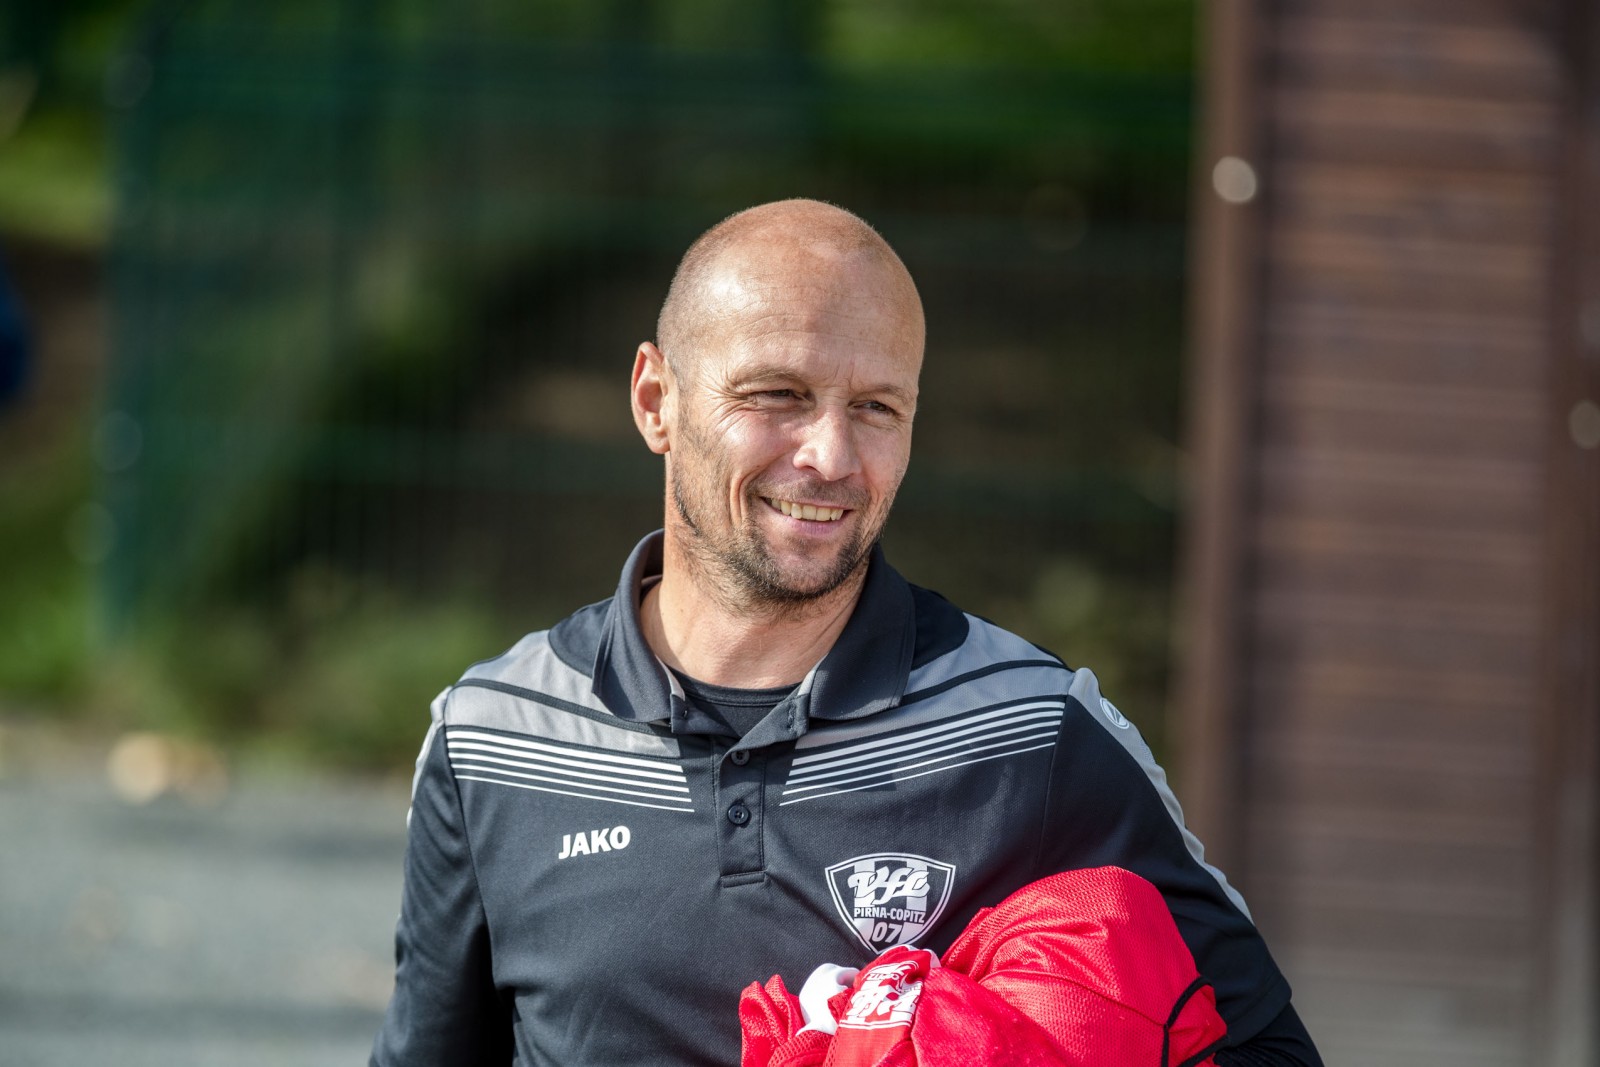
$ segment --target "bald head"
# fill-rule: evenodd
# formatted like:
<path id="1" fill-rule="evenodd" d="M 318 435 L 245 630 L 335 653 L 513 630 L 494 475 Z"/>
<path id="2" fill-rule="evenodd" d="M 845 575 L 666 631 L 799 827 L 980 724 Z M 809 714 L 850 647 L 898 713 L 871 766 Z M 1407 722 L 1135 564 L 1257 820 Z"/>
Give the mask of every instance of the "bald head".
<path id="1" fill-rule="evenodd" d="M 898 256 L 868 223 L 848 211 L 818 200 L 792 199 L 760 205 L 732 215 L 707 231 L 690 247 L 678 267 L 657 322 L 657 346 L 680 375 L 694 367 L 697 353 L 725 336 L 751 314 L 766 314 L 757 295 L 774 288 L 800 286 L 815 291 L 819 298 L 869 298 L 897 315 L 919 354 L 923 343 L 923 313 L 915 285 Z"/>

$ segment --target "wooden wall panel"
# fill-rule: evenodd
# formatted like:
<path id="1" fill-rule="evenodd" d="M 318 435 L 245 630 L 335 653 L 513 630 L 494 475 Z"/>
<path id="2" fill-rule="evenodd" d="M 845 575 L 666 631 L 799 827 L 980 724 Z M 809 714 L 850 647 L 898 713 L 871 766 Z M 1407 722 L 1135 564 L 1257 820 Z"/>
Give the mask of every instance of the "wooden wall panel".
<path id="1" fill-rule="evenodd" d="M 1355 13 L 1351 6 L 1321 4 L 1279 18 L 1274 31 L 1281 81 L 1304 86 L 1325 85 L 1340 89 L 1352 86 L 1373 86 L 1432 95 L 1462 94 L 1474 98 L 1491 92 L 1501 100 L 1523 99 L 1546 104 L 1559 89 L 1559 80 L 1542 42 L 1530 35 L 1508 35 L 1503 25 L 1485 21 L 1461 24 L 1432 20 L 1424 27 L 1402 24 L 1399 31 L 1374 21 L 1372 12 Z M 1391 11 L 1384 14 L 1400 23 L 1401 15 Z"/>
<path id="2" fill-rule="evenodd" d="M 1573 189 L 1567 153 L 1574 121 L 1572 51 L 1562 34 L 1576 0 L 1285 0 L 1225 7 L 1251 52 L 1253 95 L 1230 116 L 1230 148 L 1209 140 L 1208 160 L 1247 152 L 1261 191 L 1248 204 L 1206 208 L 1212 230 L 1251 234 L 1249 263 L 1233 263 L 1231 306 L 1233 334 L 1207 337 L 1198 358 L 1202 372 L 1218 359 L 1249 372 L 1229 438 L 1239 464 L 1226 518 L 1200 511 L 1191 568 L 1224 558 L 1228 588 L 1194 604 L 1194 627 L 1223 626 L 1205 645 L 1237 679 L 1187 689 L 1192 721 L 1226 729 L 1235 750 L 1206 738 L 1189 763 L 1201 788 L 1202 835 L 1221 829 L 1229 862 L 1297 991 L 1296 1003 L 1331 1062 L 1371 1065 L 1585 1063 L 1551 1052 L 1540 1031 L 1551 971 L 1546 879 L 1551 866 L 1551 770 L 1590 764 L 1554 761 L 1548 730 L 1553 526 L 1569 526 L 1552 503 L 1552 428 L 1561 378 L 1552 371 L 1573 302 L 1557 281 Z M 1230 556 L 1215 546 L 1223 529 L 1238 537 Z M 1600 709 L 1584 707 L 1562 721 L 1593 721 Z M 1201 472 L 1217 457 L 1199 437 Z M 1582 551 L 1570 534 L 1558 552 Z"/>
<path id="3" fill-rule="evenodd" d="M 1545 786 L 1537 821 L 1544 885 L 1540 898 L 1542 965 L 1535 994 L 1541 1010 L 1534 1023 L 1540 1064 L 1600 1064 L 1600 789 L 1600 211 L 1600 7 L 1591 0 L 1565 0 L 1560 52 L 1569 75 L 1563 98 L 1564 136 L 1558 238 L 1555 243 L 1552 310 L 1553 342 L 1547 405 L 1547 491 L 1544 517 L 1545 615 L 1539 779 Z"/>
<path id="4" fill-rule="evenodd" d="M 1496 554 L 1494 544 L 1511 538 L 1481 538 L 1481 544 L 1431 544 L 1425 535 L 1405 531 L 1373 533 L 1353 524 L 1275 519 L 1273 526 L 1259 531 L 1255 547 L 1256 572 L 1263 584 L 1278 588 L 1303 588 L 1309 596 L 1326 595 L 1354 589 L 1381 588 L 1391 597 L 1409 601 L 1468 607 L 1493 607 L 1524 596 L 1531 582 L 1537 579 L 1536 569 L 1520 545 L 1505 555 Z"/>
<path id="5" fill-rule="evenodd" d="M 1372 738 L 1378 744 L 1437 746 L 1439 759 L 1451 759 L 1457 746 L 1442 738 L 1432 708 L 1436 702 L 1449 702 L 1455 732 L 1495 751 L 1500 760 L 1524 735 L 1515 713 L 1526 695 L 1519 686 L 1492 672 L 1492 665 L 1479 665 L 1476 670 L 1456 671 L 1405 670 L 1391 663 L 1327 662 L 1265 665 L 1254 677 L 1249 700 L 1272 723 L 1261 727 L 1263 737 L 1275 729 L 1292 729 L 1323 744 L 1333 744 L 1354 737 Z"/>
<path id="6" fill-rule="evenodd" d="M 1392 32 L 1410 33 L 1425 39 L 1434 34 L 1454 29 L 1479 28 L 1498 33 L 1531 33 L 1545 39 L 1556 30 L 1562 0 L 1276 0 L 1257 9 L 1283 19 L 1301 16 L 1358 18 L 1372 30 L 1374 41 Z"/>
<path id="7" fill-rule="evenodd" d="M 1263 342 L 1274 349 L 1273 369 L 1283 373 L 1306 370 L 1335 372 L 1363 382 L 1436 384 L 1460 379 L 1484 388 L 1542 388 L 1548 370 L 1537 354 L 1547 345 L 1545 324 L 1534 319 L 1487 319 L 1468 310 L 1364 309 L 1360 316 L 1352 316 L 1337 308 L 1308 306 L 1280 299 L 1275 306 L 1264 309 Z"/>
<path id="8" fill-rule="evenodd" d="M 1543 457 L 1533 444 L 1546 417 L 1540 392 L 1532 389 L 1514 390 L 1487 387 L 1359 381 L 1340 374 L 1272 373 L 1263 384 L 1263 398 L 1275 421 L 1266 427 L 1268 448 L 1299 448 L 1331 453 L 1356 449 L 1369 453 L 1414 455 L 1428 458 L 1511 459 L 1537 464 Z"/>
<path id="9" fill-rule="evenodd" d="M 1349 236 L 1447 241 L 1493 248 L 1522 241 L 1552 220 L 1547 183 L 1515 173 L 1496 177 L 1477 174 L 1466 176 L 1424 170 L 1353 164 L 1327 163 L 1300 165 L 1287 163 L 1274 179 L 1274 217 L 1281 225 Z"/>
<path id="10" fill-rule="evenodd" d="M 1377 527 L 1436 528 L 1443 532 L 1466 528 L 1513 535 L 1535 521 L 1531 511 L 1541 499 L 1537 465 L 1506 460 L 1471 460 L 1354 452 L 1322 452 L 1282 449 L 1260 456 L 1259 504 L 1266 513 L 1359 520 Z"/>
<path id="11" fill-rule="evenodd" d="M 1547 165 L 1557 146 L 1553 106 L 1545 104 L 1487 98 L 1467 99 L 1357 88 L 1281 87 L 1270 96 L 1271 136 L 1284 153 L 1304 162 L 1323 161 L 1338 163 L 1449 169 L 1480 169 L 1493 174 L 1525 173 Z"/>

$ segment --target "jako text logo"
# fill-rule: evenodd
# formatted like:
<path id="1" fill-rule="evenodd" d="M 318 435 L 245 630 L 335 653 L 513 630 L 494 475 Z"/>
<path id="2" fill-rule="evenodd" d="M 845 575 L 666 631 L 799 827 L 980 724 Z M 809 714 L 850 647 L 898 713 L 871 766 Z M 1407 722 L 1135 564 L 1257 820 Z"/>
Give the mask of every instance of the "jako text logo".
<path id="1" fill-rule="evenodd" d="M 602 829 L 563 835 L 562 846 L 557 858 L 561 859 L 601 852 L 625 849 L 631 841 L 631 832 L 627 826 L 620 825 L 607 829 Z"/>

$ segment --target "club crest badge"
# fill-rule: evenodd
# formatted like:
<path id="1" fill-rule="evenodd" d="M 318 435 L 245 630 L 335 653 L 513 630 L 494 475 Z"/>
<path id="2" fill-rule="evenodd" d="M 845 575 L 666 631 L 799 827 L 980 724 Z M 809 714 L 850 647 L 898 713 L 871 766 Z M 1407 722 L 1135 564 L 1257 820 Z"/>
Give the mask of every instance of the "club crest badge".
<path id="1" fill-rule="evenodd" d="M 951 894 L 955 866 L 918 855 L 887 853 L 856 857 L 825 869 L 829 891 L 842 918 L 874 956 L 894 946 L 912 943 L 936 923 Z"/>

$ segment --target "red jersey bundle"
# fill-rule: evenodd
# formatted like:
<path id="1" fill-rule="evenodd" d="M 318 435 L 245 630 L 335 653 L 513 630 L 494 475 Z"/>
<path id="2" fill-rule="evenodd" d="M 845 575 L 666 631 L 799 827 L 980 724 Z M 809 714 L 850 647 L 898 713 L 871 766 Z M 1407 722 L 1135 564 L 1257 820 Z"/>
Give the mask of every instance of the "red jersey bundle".
<path id="1" fill-rule="evenodd" d="M 837 1024 L 836 1034 L 806 1028 L 800 1002 L 777 976 L 742 991 L 739 1009 L 743 1038 L 742 1067 L 970 1067 L 997 1063 L 1019 1067 L 1213 1067 L 1211 1056 L 1226 1034 L 1211 987 L 1199 976 L 1160 893 L 1144 879 L 1118 867 L 1060 873 L 1023 887 L 996 907 L 979 911 L 940 962 L 931 952 L 905 947 L 891 949 L 860 970 L 851 986 L 827 1002 Z"/>

